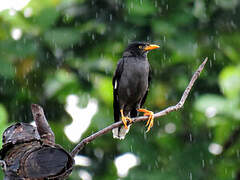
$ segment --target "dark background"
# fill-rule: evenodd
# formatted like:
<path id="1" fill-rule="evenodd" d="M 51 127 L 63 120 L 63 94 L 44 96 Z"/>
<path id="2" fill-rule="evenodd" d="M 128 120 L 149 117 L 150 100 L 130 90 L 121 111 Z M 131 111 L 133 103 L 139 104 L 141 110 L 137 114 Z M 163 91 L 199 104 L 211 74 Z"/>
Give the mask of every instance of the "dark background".
<path id="1" fill-rule="evenodd" d="M 118 156 L 128 152 L 135 154 L 139 159 L 140 164 L 132 168 L 124 179 L 158 179 L 179 180 L 184 179 L 225 180 L 236 179 L 240 171 L 239 151 L 240 113 L 240 6 L 239 0 L 171 0 L 148 1 L 144 0 L 89 0 L 44 0 L 38 1 L 32 0 L 20 11 L 6 10 L 0 12 L 0 132 L 15 122 L 32 122 L 30 107 L 32 103 L 40 104 L 44 108 L 47 117 L 56 135 L 56 142 L 62 145 L 66 150 L 71 151 L 76 144 L 70 141 L 64 132 L 64 127 L 72 123 L 72 117 L 66 110 L 68 96 L 78 100 L 77 104 L 79 108 L 85 108 L 90 103 L 93 110 L 97 104 L 97 111 L 94 115 L 90 125 L 82 137 L 88 136 L 113 122 L 112 94 L 111 81 L 116 64 L 129 41 L 146 41 L 161 45 L 161 49 L 150 52 L 148 56 L 153 70 L 153 81 L 145 107 L 157 112 L 178 102 L 193 73 L 205 58 L 209 56 L 209 61 L 200 77 L 194 86 L 182 110 L 155 120 L 155 125 L 149 133 L 145 133 L 144 123 L 139 123 L 132 126 L 130 132 L 124 141 L 113 140 L 111 133 L 106 134 L 85 147 L 80 154 L 92 161 L 89 166 L 76 165 L 69 180 L 79 179 L 79 171 L 87 173 L 94 179 L 107 180 L 119 178 L 113 161 Z M 79 125 L 86 117 L 90 117 L 91 108 L 83 115 L 80 110 L 76 115 L 79 119 Z"/>

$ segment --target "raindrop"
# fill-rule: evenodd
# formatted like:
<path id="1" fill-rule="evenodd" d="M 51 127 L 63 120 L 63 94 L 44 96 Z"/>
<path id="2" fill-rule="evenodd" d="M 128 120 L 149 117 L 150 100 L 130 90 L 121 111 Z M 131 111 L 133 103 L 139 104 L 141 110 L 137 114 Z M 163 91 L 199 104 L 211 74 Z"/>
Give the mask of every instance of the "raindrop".
<path id="1" fill-rule="evenodd" d="M 209 131 L 208 136 L 211 140 L 212 136 L 212 133 L 210 132 Z"/>
<path id="2" fill-rule="evenodd" d="M 98 17 L 98 12 L 96 12 L 96 20 Z"/>
<path id="3" fill-rule="evenodd" d="M 236 29 L 237 28 L 236 24 L 232 21 L 230 23 L 233 28 Z"/>
<path id="4" fill-rule="evenodd" d="M 190 132 L 189 137 L 190 142 L 192 142 L 192 134 Z"/>
<path id="5" fill-rule="evenodd" d="M 239 153 L 239 149 L 236 150 L 237 157 L 238 159 L 240 154 Z"/>
<path id="6" fill-rule="evenodd" d="M 211 69 L 212 65 L 212 61 L 210 59 L 210 65 L 209 65 Z"/>
<path id="7" fill-rule="evenodd" d="M 95 35 L 93 33 L 91 36 L 92 40 L 95 40 Z"/>
<path id="8" fill-rule="evenodd" d="M 189 175 L 189 179 L 192 180 L 192 173 L 190 171 Z"/>
<path id="9" fill-rule="evenodd" d="M 214 51 L 213 55 L 213 59 L 216 60 L 216 55 Z"/>
<path id="10" fill-rule="evenodd" d="M 157 1 L 155 1 L 155 2 L 155 6 L 157 9 L 158 5 Z"/>
<path id="11" fill-rule="evenodd" d="M 142 5 L 143 4 L 143 0 L 140 0 L 140 4 Z"/>
<path id="12" fill-rule="evenodd" d="M 202 165 L 203 169 L 205 166 L 205 162 L 206 161 L 202 160 Z"/>
<path id="13" fill-rule="evenodd" d="M 157 160 L 155 160 L 155 164 L 156 168 L 159 168 L 159 164 Z"/>
<path id="14" fill-rule="evenodd" d="M 110 21 L 112 21 L 112 14 L 110 14 L 109 17 Z"/>
<path id="15" fill-rule="evenodd" d="M 144 131 L 144 139 L 147 140 L 147 135 Z"/>
<path id="16" fill-rule="evenodd" d="M 148 165 L 148 171 L 152 171 L 150 170 L 152 169 L 150 165 Z"/>
<path id="17" fill-rule="evenodd" d="M 37 69 L 38 68 L 40 67 L 40 64 L 38 60 L 35 64 Z"/>
<path id="18" fill-rule="evenodd" d="M 133 152 L 133 146 L 131 144 L 130 149 L 130 151 Z"/>

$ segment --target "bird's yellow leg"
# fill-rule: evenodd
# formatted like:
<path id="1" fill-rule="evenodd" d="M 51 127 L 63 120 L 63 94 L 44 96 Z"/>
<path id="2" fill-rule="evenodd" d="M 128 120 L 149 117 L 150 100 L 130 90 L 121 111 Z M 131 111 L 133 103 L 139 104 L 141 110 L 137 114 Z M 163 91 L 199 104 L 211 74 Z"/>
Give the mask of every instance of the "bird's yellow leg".
<path id="1" fill-rule="evenodd" d="M 138 109 L 137 111 L 145 113 L 144 114 L 144 116 L 149 116 L 148 120 L 146 124 L 147 127 L 148 125 L 147 131 L 145 132 L 147 132 L 153 127 L 154 119 L 154 113 L 151 111 L 144 109 Z"/>
<path id="2" fill-rule="evenodd" d="M 126 130 L 127 129 L 128 129 L 127 122 L 128 120 L 131 124 L 132 121 L 131 118 L 130 118 L 126 116 L 125 118 L 123 111 L 123 109 L 120 110 L 121 114 L 122 121 Z"/>

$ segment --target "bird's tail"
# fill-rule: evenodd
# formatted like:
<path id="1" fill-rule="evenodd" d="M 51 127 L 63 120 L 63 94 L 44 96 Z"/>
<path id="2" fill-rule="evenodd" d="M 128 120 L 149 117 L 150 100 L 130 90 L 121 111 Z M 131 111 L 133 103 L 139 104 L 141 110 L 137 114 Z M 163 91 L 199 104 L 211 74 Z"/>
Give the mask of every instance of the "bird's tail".
<path id="1" fill-rule="evenodd" d="M 120 140 L 124 139 L 126 135 L 129 131 L 131 125 L 128 125 L 128 129 L 124 129 L 126 128 L 123 126 L 112 129 L 113 137 L 113 138 L 120 139 Z"/>

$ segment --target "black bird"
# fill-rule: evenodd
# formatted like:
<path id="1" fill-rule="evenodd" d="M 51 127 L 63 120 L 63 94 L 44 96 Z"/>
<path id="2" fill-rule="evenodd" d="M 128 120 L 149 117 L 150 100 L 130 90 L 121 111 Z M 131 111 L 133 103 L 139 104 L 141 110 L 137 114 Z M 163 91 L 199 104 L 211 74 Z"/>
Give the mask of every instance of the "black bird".
<path id="1" fill-rule="evenodd" d="M 127 125 L 127 121 L 132 122 L 131 117 L 137 117 L 137 111 L 144 112 L 144 115 L 149 116 L 147 124 L 148 128 L 147 131 L 149 131 L 153 125 L 153 112 L 145 109 L 140 109 L 143 105 L 146 99 L 148 92 L 151 79 L 150 72 L 150 66 L 147 58 L 147 54 L 150 50 L 158 48 L 160 46 L 142 42 L 135 42 L 128 45 L 124 52 L 122 57 L 119 61 L 112 81 L 113 87 L 113 92 L 114 100 L 113 104 L 114 110 L 114 119 L 116 123 L 122 119 L 124 126 L 117 128 L 112 130 L 114 138 L 124 139 L 127 132 L 129 131 L 130 125 Z"/>

